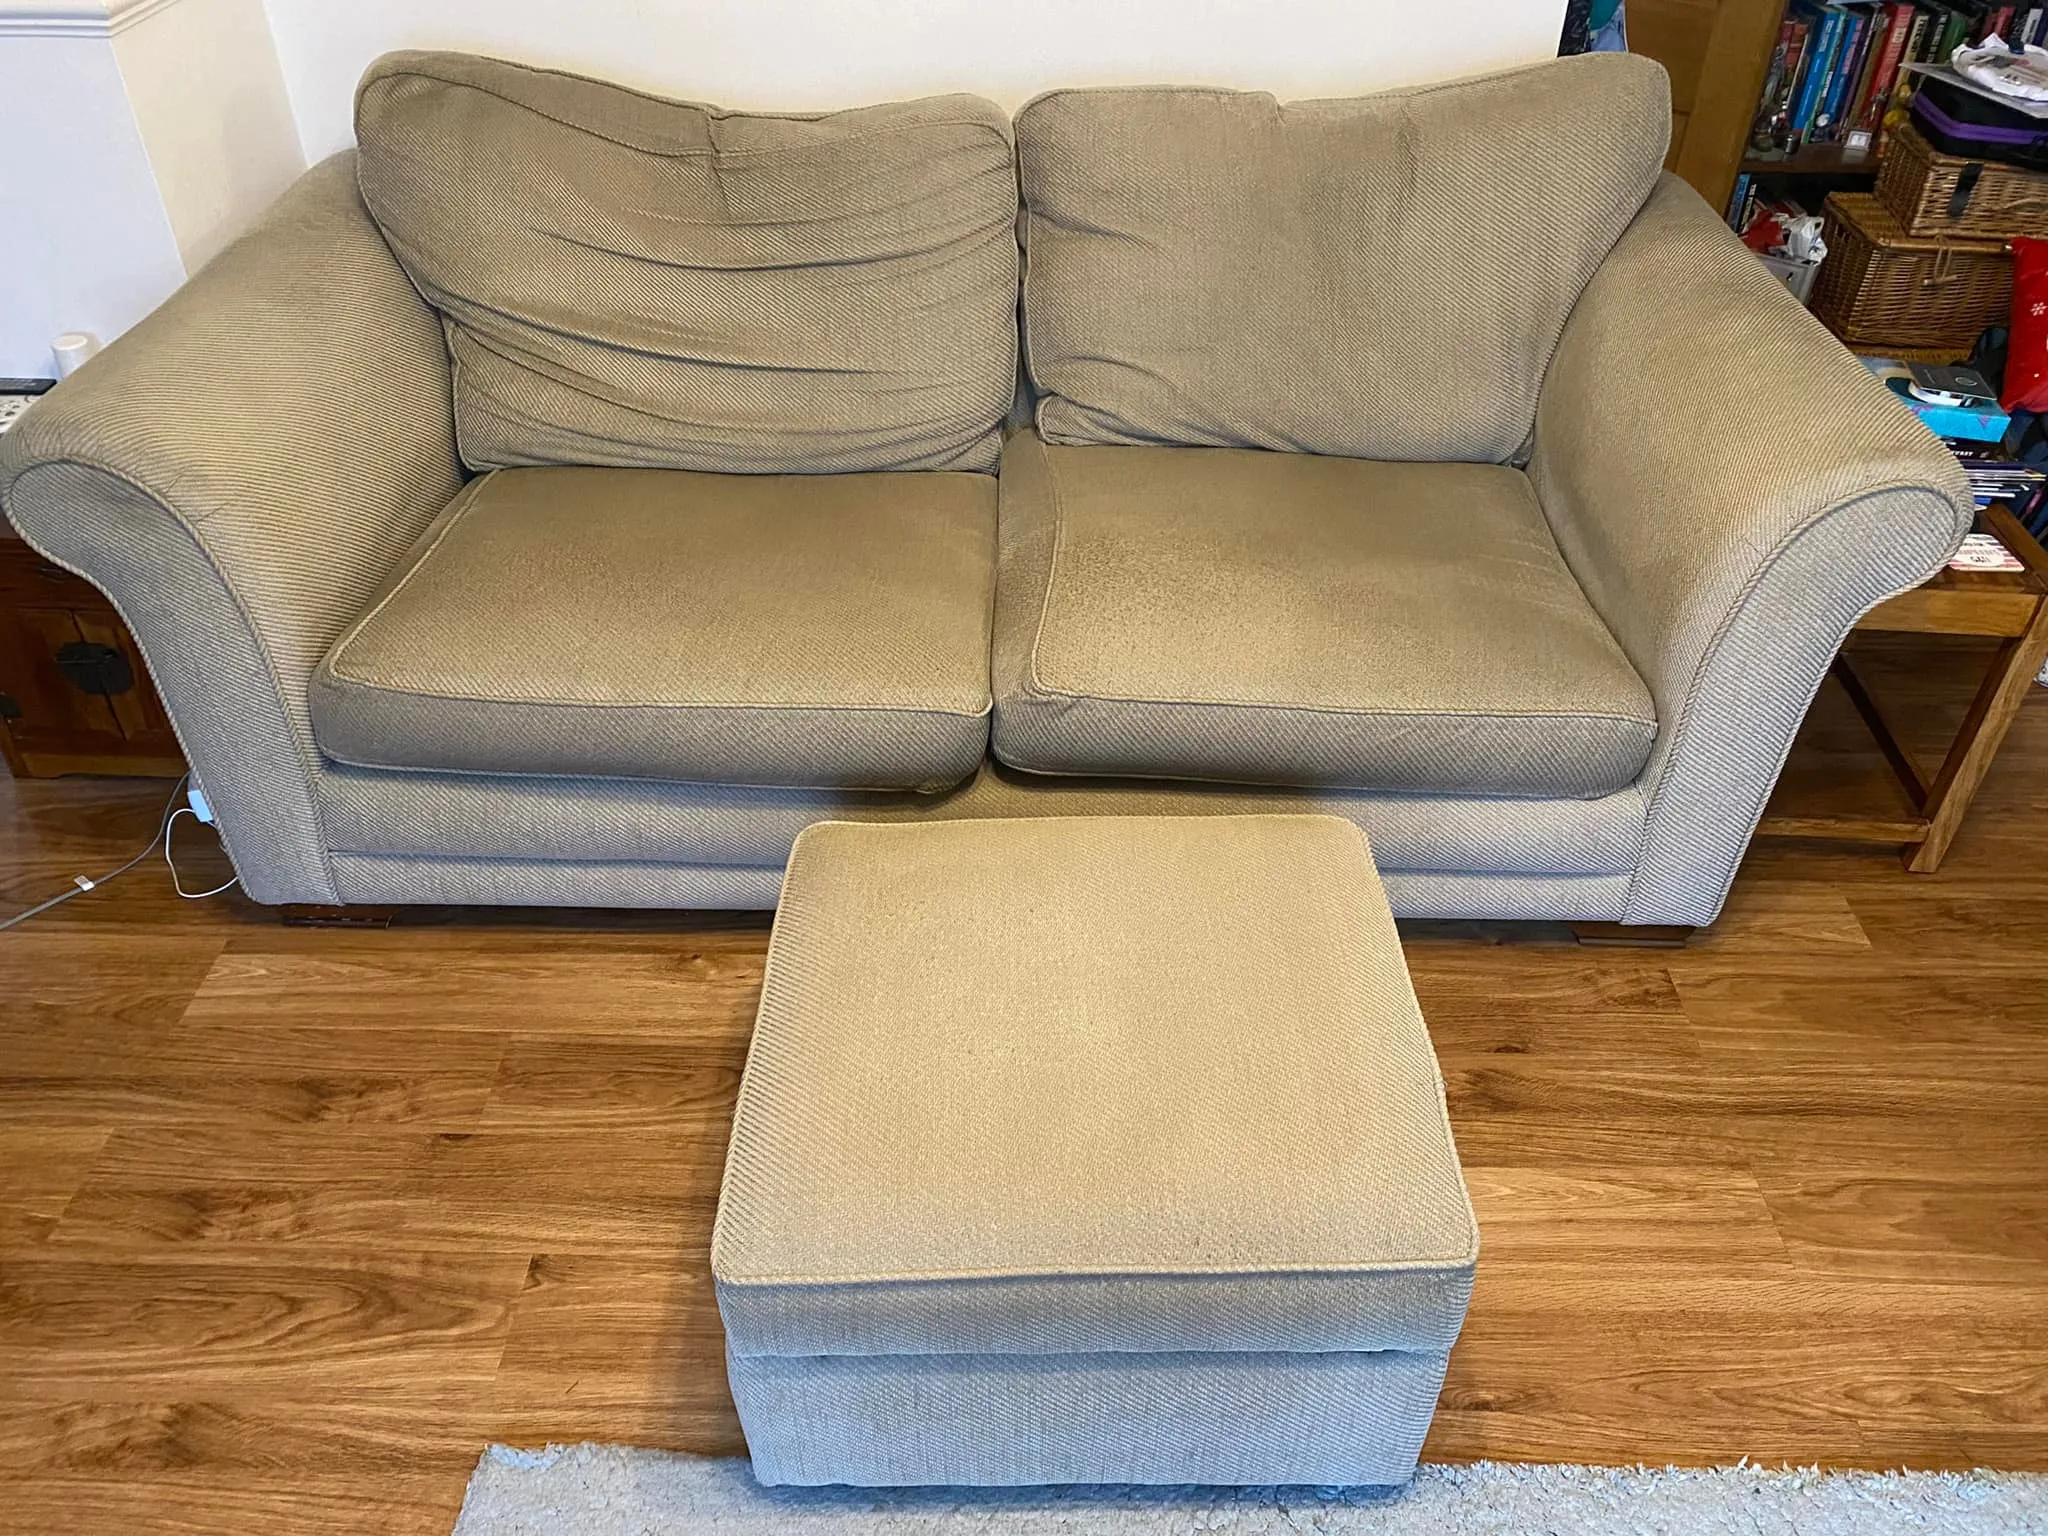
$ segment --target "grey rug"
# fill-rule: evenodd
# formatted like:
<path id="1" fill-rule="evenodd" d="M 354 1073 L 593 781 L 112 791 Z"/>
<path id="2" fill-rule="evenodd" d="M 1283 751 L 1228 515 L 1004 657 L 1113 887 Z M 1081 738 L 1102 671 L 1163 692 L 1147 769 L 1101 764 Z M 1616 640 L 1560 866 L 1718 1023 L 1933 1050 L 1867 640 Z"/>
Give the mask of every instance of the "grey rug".
<path id="1" fill-rule="evenodd" d="M 1192 1536 L 1196 1533 L 1433 1536 L 2000 1536 L 2048 1532 L 2048 1475 L 1985 1473 L 1830 1473 L 1738 1467 L 1703 1471 L 1512 1465 L 1424 1466 L 1410 1488 L 1393 1494 L 1306 1488 L 1277 1489 L 769 1490 L 754 1484 L 746 1462 L 585 1444 L 536 1452 L 491 1447 L 473 1476 L 454 1536 L 780 1536 Z"/>

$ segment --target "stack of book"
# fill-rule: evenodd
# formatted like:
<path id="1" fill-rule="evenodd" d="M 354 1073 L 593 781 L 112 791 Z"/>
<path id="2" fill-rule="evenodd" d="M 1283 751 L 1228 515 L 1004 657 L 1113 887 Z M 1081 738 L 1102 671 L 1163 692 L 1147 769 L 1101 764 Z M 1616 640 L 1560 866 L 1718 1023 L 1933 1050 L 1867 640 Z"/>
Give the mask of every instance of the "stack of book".
<path id="1" fill-rule="evenodd" d="M 1956 47 L 1996 35 L 2014 47 L 2048 37 L 2048 5 L 1989 5 L 1972 0 L 1791 0 L 1785 13 L 1752 130 L 1750 152 L 1754 158 L 1790 158 L 1809 146 L 1838 145 L 1846 156 L 1870 152 L 1887 124 L 1903 119 L 1911 77 L 1901 66 L 1949 59 Z"/>
<path id="2" fill-rule="evenodd" d="M 1985 409 L 1935 405 L 1914 396 L 1909 388 L 1912 379 L 1905 365 L 1889 358 L 1863 357 L 1862 364 L 1947 445 L 1966 471 L 1975 502 L 1980 508 L 1998 500 L 2010 503 L 2037 538 L 2048 529 L 2048 499 L 2042 493 L 2048 474 L 2040 465 L 2020 462 L 2013 457 L 2018 435 L 2012 417 L 1994 404 Z"/>

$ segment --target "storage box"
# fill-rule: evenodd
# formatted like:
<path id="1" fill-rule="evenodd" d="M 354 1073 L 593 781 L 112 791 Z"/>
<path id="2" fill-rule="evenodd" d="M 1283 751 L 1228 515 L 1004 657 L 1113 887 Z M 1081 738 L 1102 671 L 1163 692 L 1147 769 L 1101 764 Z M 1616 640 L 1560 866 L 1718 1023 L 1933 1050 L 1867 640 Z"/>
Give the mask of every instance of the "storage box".
<path id="1" fill-rule="evenodd" d="M 1993 239 L 2022 235 L 2048 238 L 2048 175 L 1993 161 L 1967 159 L 1943 153 L 1932 145 L 1911 123 L 1901 126 L 1887 148 L 1875 186 L 1875 195 L 1906 232 L 1918 236 L 1947 235 Z"/>
<path id="2" fill-rule="evenodd" d="M 1830 194 L 1824 206 L 1824 239 L 1829 252 L 1815 285 L 1811 308 L 1848 345 L 1908 348 L 1952 348 L 1965 352 L 1985 327 L 2008 319 L 2012 286 L 2012 256 L 2004 239 L 1914 236 L 1872 194 Z"/>

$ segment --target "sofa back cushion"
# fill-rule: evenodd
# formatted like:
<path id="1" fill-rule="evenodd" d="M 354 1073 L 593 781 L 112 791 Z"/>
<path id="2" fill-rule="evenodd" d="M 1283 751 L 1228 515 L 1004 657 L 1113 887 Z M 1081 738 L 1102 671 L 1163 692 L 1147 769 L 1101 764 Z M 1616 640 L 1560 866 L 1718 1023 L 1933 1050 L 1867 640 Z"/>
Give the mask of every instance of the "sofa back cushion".
<path id="1" fill-rule="evenodd" d="M 399 260 L 443 319 L 455 367 L 455 416 L 462 457 L 475 468 L 571 463 L 747 473 L 993 468 L 1015 387 L 1016 188 L 1008 121 L 992 103 L 961 94 L 813 116 L 751 115 L 661 99 L 591 79 L 460 54 L 407 52 L 379 59 L 359 87 L 356 114 L 363 196 Z"/>
<path id="2" fill-rule="evenodd" d="M 1024 346 L 1044 438 L 1056 444 L 1181 444 L 1290 450 L 1376 459 L 1504 461 L 1528 439 L 1543 373 L 1572 305 L 1654 185 L 1669 136 L 1668 82 L 1656 63 L 1631 55 L 1599 53 L 1454 83 L 1359 98 L 1282 104 L 1267 94 L 1181 87 L 1055 91 L 1026 105 L 1015 122 L 1025 210 Z"/>

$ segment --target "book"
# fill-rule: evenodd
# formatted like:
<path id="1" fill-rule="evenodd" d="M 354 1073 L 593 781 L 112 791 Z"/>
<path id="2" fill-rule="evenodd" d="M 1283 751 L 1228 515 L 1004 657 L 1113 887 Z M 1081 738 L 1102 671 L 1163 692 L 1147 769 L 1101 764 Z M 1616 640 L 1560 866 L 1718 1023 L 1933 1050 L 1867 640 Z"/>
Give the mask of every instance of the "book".
<path id="1" fill-rule="evenodd" d="M 1901 68 L 1896 71 L 1887 101 L 1881 113 L 1879 136 L 1880 153 L 1883 146 L 1907 119 L 1914 87 L 1912 75 Z M 1935 19 L 1927 9 L 1915 5 L 1900 63 L 1925 63 L 1932 44 Z"/>
<path id="2" fill-rule="evenodd" d="M 1972 533 L 1966 536 L 1961 547 L 1948 563 L 1950 569 L 1962 570 L 2024 571 L 2025 565 L 1992 534 Z"/>
<path id="3" fill-rule="evenodd" d="M 1753 122 L 1750 144 L 1752 151 L 1761 154 L 1779 154 L 1785 152 L 1790 143 L 1790 110 L 1804 58 L 1809 24 L 1788 14 L 1781 25 L 1779 37 L 1769 66 L 1756 117 Z"/>
<path id="4" fill-rule="evenodd" d="M 1821 9 L 1809 42 L 1809 56 L 1792 114 L 1790 148 L 1794 150 L 1809 141 L 1825 92 L 1828 77 L 1838 54 L 1845 14 L 1837 8 L 1830 6 Z"/>
<path id="5" fill-rule="evenodd" d="M 1911 374 L 1904 364 L 1889 358 L 1865 357 L 1860 361 L 1881 382 L 1936 435 L 1948 439 L 1975 444 L 1997 444 L 2002 440 L 2010 424 L 2010 414 L 1995 406 L 1987 411 L 1935 405 L 1910 394 Z"/>
<path id="6" fill-rule="evenodd" d="M 1869 16 L 1848 11 L 1844 17 L 1843 30 L 1829 73 L 1810 137 L 1813 142 L 1835 142 L 1841 138 L 1840 125 L 1851 78 L 1857 71 L 1867 36 Z"/>
<path id="7" fill-rule="evenodd" d="M 1742 218 L 1746 210 L 1752 177 L 1748 173 L 1737 175 L 1724 216 L 1726 221 L 1739 235 L 1743 228 Z"/>
<path id="8" fill-rule="evenodd" d="M 1872 63 L 1851 120 L 1853 131 L 1873 140 L 1882 124 L 1916 11 L 1907 0 L 1895 0 L 1883 8 L 1883 40 L 1872 48 Z"/>
<path id="9" fill-rule="evenodd" d="M 1854 93 L 1860 85 L 1876 15 L 1872 13 L 1850 15 L 1844 42 L 1831 79 L 1823 107 L 1826 122 L 1825 137 L 1828 142 L 1840 142 L 1845 136 Z"/>

